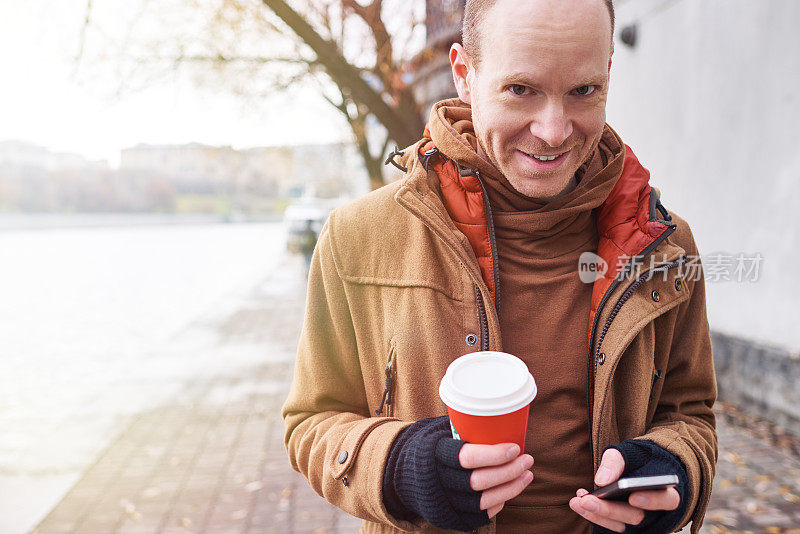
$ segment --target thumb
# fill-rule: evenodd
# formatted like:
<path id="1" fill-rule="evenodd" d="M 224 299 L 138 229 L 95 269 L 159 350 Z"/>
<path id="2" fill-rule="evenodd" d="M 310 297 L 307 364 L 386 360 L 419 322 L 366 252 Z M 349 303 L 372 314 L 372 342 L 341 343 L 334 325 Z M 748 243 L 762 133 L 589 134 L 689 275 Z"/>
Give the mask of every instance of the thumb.
<path id="1" fill-rule="evenodd" d="M 623 456 L 617 449 L 611 448 L 604 452 L 600 465 L 595 476 L 595 483 L 599 486 L 605 486 L 617 480 L 624 471 L 625 463 Z"/>

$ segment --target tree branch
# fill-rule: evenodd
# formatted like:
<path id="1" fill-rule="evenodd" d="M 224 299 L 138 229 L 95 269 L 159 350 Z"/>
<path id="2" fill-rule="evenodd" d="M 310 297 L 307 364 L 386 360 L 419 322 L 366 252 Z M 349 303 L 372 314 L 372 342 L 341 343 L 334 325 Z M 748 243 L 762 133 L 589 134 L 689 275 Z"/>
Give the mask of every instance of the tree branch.
<path id="1" fill-rule="evenodd" d="M 316 62 L 294 57 L 272 57 L 250 56 L 228 56 L 221 54 L 215 55 L 190 55 L 168 56 L 154 56 L 139 61 L 151 62 L 168 61 L 185 62 L 208 63 L 220 63 L 218 64 L 233 63 L 257 64 L 261 65 L 277 63 L 301 65 L 307 65 L 311 66 L 316 64 Z"/>
<path id="2" fill-rule="evenodd" d="M 418 137 L 422 129 L 421 120 L 414 114 L 401 114 L 386 103 L 381 94 L 371 87 L 361 76 L 358 70 L 341 55 L 336 44 L 321 37 L 308 22 L 284 0 L 261 0 L 269 8 L 306 43 L 317 56 L 317 62 L 324 66 L 327 72 L 336 84 L 346 90 L 356 103 L 363 104 L 387 129 L 394 140 L 403 145 L 412 144 Z"/>
<path id="3" fill-rule="evenodd" d="M 86 36 L 87 30 L 90 24 L 91 19 L 92 5 L 93 0 L 87 0 L 84 20 L 81 29 L 79 40 L 79 48 L 75 58 L 76 65 L 82 58 L 86 40 Z"/>

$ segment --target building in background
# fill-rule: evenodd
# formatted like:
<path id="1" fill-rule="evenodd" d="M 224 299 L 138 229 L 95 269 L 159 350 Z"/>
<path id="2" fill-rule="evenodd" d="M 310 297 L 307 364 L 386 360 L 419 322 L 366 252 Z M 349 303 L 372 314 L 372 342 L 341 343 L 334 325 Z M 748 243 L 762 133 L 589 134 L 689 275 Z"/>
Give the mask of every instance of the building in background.
<path id="1" fill-rule="evenodd" d="M 437 101 L 456 96 L 448 56 L 450 46 L 455 42 L 461 42 L 461 24 L 466 0 L 426 0 L 426 39 L 425 48 L 411 60 L 410 68 L 413 75 L 414 92 L 416 100 L 421 106 L 423 120 L 427 121 L 431 106 Z"/>
<path id="2" fill-rule="evenodd" d="M 607 118 L 651 172 L 653 184 L 661 189 L 663 203 L 690 222 L 706 268 L 714 275 L 706 278 L 707 297 L 721 399 L 734 401 L 800 433 L 800 314 L 797 304 L 800 299 L 800 226 L 794 213 L 800 203 L 800 93 L 796 90 L 800 81 L 800 2 L 793 0 L 750 1 L 746 0 L 640 0 L 623 2 L 617 3 L 617 36 Z M 762 258 L 755 280 L 738 280 L 739 256 Z M 628 45 L 618 37 L 624 34 Z"/>
<path id="3" fill-rule="evenodd" d="M 0 212 L 31 212 L 76 211 L 79 205 L 81 211 L 100 211 L 104 205 L 115 206 L 121 204 L 111 180 L 112 173 L 106 161 L 90 161 L 76 154 L 57 153 L 40 146 L 19 141 L 0 141 Z"/>
<path id="4" fill-rule="evenodd" d="M 180 185 L 188 192 L 238 192 L 275 197 L 298 197 L 305 190 L 313 190 L 316 195 L 326 197 L 343 195 L 352 196 L 363 194 L 363 171 L 359 172 L 359 161 L 350 143 L 263 147 L 259 147 L 237 150 L 228 146 L 220 147 L 192 143 L 185 145 L 139 145 L 122 151 L 120 170 L 124 171 L 160 173 L 170 177 L 171 181 Z"/>
<path id="5" fill-rule="evenodd" d="M 102 170 L 109 169 L 106 161 L 90 161 L 79 155 L 75 154 L 53 152 L 43 147 L 33 144 L 14 140 L 0 142 L 0 164 L 10 167 L 23 168 L 38 168 L 48 171 L 56 171 L 74 169 L 84 170 L 89 169 Z"/>
<path id="6" fill-rule="evenodd" d="M 119 169 L 112 169 L 104 162 L 90 162 L 78 155 L 53 153 L 45 148 L 17 141 L 0 142 L 0 211 L 13 212 L 136 212 L 147 211 L 252 215 L 278 214 L 293 199 L 305 195 L 327 198 L 339 197 L 351 198 L 368 192 L 368 180 L 355 148 L 347 143 L 265 147 L 257 147 L 240 150 L 192 143 L 183 145 L 140 145 L 122 150 Z"/>

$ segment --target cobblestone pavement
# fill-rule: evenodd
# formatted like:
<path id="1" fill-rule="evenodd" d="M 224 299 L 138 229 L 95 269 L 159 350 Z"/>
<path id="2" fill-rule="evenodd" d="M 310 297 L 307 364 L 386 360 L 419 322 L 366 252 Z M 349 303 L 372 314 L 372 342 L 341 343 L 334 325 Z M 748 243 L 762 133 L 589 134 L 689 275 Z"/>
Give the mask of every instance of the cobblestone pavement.
<path id="1" fill-rule="evenodd" d="M 254 292 L 246 305 L 218 324 L 200 325 L 218 330 L 220 343 L 228 351 L 236 347 L 262 345 L 265 363 L 244 373 L 236 371 L 190 384 L 175 402 L 137 417 L 33 532 L 37 534 L 149 534 L 348 533 L 356 532 L 362 521 L 336 509 L 311 490 L 304 478 L 290 468 L 283 442 L 283 426 L 279 410 L 287 394 L 304 302 L 304 279 L 296 275 L 302 270 L 301 261 L 289 257 L 277 272 Z"/>
<path id="2" fill-rule="evenodd" d="M 216 329 L 227 350 L 240 345 L 263 346 L 265 362 L 245 373 L 235 371 L 192 383 L 173 403 L 138 416 L 31 534 L 144 534 L 355 533 L 361 521 L 335 509 L 310 489 L 304 478 L 290 469 L 283 444 L 283 427 L 279 411 L 289 386 L 296 342 L 302 320 L 304 282 L 296 273 L 302 272 L 299 260 L 290 258 L 241 308 L 224 321 L 204 326 Z M 720 459 L 713 497 L 702 533 L 735 532 L 800 532 L 800 458 L 745 427 L 733 407 L 719 406 Z"/>
<path id="3" fill-rule="evenodd" d="M 711 502 L 701 533 L 714 534 L 726 532 L 756 532 L 800 534 L 800 456 L 794 455 L 795 444 L 788 443 L 783 447 L 765 435 L 768 423 L 748 417 L 729 405 L 718 403 L 716 411 L 718 416 L 717 426 L 720 448 Z M 772 429 L 768 434 L 781 436 L 783 442 L 790 441 L 786 436 Z"/>

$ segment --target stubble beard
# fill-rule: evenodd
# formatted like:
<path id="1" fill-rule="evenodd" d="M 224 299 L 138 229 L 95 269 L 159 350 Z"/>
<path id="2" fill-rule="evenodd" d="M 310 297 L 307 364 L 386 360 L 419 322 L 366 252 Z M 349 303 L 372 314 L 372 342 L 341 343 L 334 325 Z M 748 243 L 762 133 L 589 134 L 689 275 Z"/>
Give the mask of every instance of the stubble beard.
<path id="1" fill-rule="evenodd" d="M 479 155 L 489 162 L 497 171 L 505 177 L 508 182 L 517 193 L 529 198 L 546 201 L 554 198 L 562 194 L 569 185 L 576 171 L 582 166 L 585 161 L 589 161 L 593 155 L 601 136 L 598 136 L 591 150 L 588 154 L 587 158 L 568 173 L 557 187 L 555 191 L 543 191 L 535 186 L 537 181 L 549 176 L 549 173 L 533 172 L 519 179 L 513 172 L 508 172 L 504 171 L 498 160 L 485 149 L 485 141 L 476 134 Z M 509 170 L 513 171 L 513 164 L 509 162 Z M 534 187 L 525 187 L 525 185 L 533 185 Z"/>

